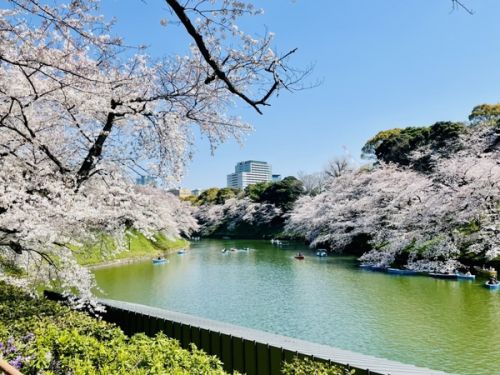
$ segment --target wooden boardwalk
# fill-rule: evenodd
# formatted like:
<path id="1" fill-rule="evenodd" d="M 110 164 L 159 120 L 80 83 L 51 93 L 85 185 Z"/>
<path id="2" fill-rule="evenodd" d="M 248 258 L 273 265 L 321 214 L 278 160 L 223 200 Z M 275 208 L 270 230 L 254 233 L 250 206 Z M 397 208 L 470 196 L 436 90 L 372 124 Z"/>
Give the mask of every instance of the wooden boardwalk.
<path id="1" fill-rule="evenodd" d="M 275 374 L 282 360 L 290 358 L 295 355 L 302 357 L 306 356 L 321 360 L 344 365 L 356 369 L 356 374 L 413 375 L 445 375 L 445 372 L 422 368 L 372 356 L 362 354 L 266 332 L 237 326 L 221 322 L 147 306 L 126 302 L 103 299 L 99 301 L 110 308 L 108 320 L 114 321 L 126 331 L 126 325 L 133 327 L 131 333 L 145 331 L 155 332 L 164 329 L 168 335 L 178 339 L 184 347 L 193 342 L 202 349 L 221 358 L 225 364 L 226 370 L 243 370 L 249 374 Z M 141 323 L 130 321 L 135 319 L 144 321 Z M 203 341 L 203 334 L 209 335 L 207 339 Z M 169 324 L 162 327 L 161 321 Z M 217 343 L 214 348 L 214 335 Z M 273 361 L 276 353 L 278 359 Z M 177 336 L 174 332 L 180 332 Z M 208 341 L 208 345 L 203 344 Z"/>

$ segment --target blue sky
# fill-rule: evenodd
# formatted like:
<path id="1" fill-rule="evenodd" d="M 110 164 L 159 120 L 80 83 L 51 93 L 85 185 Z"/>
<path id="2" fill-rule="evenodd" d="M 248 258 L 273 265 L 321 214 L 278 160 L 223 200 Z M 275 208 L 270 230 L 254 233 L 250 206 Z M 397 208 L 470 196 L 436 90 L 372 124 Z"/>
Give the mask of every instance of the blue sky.
<path id="1" fill-rule="evenodd" d="M 345 1 L 323 0 L 271 0 L 254 2 L 265 10 L 265 14 L 245 23 L 243 29 L 262 33 L 265 27 L 276 33 L 276 45 L 281 51 L 298 47 L 294 65 L 301 66 L 316 63 L 312 77 L 323 80 L 322 86 L 292 94 L 283 92 L 261 116 L 241 105 L 238 112 L 255 127 L 255 132 L 246 137 L 243 148 L 234 141 L 221 145 L 212 157 L 206 140 L 198 139 L 194 156 L 181 186 L 192 188 L 222 187 L 237 161 L 253 159 L 269 161 L 273 166 L 273 172 L 284 175 L 294 175 L 300 170 L 308 172 L 318 171 L 332 158 L 348 150 L 358 160 L 362 144 L 380 130 L 396 127 L 429 125 L 440 120 L 465 120 L 474 104 L 500 102 L 500 0 L 462 0 L 476 12 L 472 16 L 461 10 L 451 11 L 451 0 L 351 0 Z M 158 0 L 132 0 L 126 1 L 108 0 L 103 2 L 105 15 L 118 17 L 117 32 L 125 36 L 127 42 L 149 44 L 151 56 L 159 56 L 185 49 L 188 39 L 177 26 L 160 27 L 160 19 L 168 15 L 164 3 Z"/>

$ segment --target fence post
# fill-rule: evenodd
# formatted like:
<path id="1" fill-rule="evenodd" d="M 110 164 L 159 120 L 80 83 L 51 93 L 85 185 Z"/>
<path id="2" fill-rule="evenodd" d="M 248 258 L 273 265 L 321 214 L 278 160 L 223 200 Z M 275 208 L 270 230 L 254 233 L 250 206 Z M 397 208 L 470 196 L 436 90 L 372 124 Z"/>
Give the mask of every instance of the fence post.
<path id="1" fill-rule="evenodd" d="M 6 361 L 2 359 L 0 359 L 0 371 L 5 374 L 8 375 L 22 375 L 22 373 Z"/>

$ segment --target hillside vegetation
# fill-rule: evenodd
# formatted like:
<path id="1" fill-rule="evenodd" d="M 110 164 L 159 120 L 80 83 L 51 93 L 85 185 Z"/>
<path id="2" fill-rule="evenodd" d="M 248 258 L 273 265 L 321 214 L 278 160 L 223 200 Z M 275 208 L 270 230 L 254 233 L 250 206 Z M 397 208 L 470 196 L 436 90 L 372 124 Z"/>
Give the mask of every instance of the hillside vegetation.
<path id="1" fill-rule="evenodd" d="M 119 244 L 117 239 L 107 234 L 103 233 L 96 235 L 96 240 L 93 242 L 88 242 L 80 247 L 73 246 L 72 249 L 79 264 L 88 266 L 123 259 L 131 259 L 149 256 L 153 257 L 158 256 L 170 250 L 181 248 L 188 246 L 189 242 L 181 238 L 169 238 L 163 234 L 159 233 L 155 234 L 152 239 L 147 238 L 144 234 L 134 230 L 129 230 L 125 236 L 123 246 L 126 250 L 119 250 Z"/>
<path id="2" fill-rule="evenodd" d="M 284 226 L 286 214 L 293 208 L 293 204 L 304 192 L 302 182 L 294 177 L 289 176 L 278 182 L 264 182 L 250 185 L 243 190 L 227 188 L 220 189 L 214 188 L 206 190 L 198 197 L 190 200 L 198 207 L 194 214 L 200 226 L 199 233 L 204 236 L 213 237 L 221 237 L 228 236 L 238 238 L 268 238 L 276 236 L 282 233 Z"/>
<path id="3" fill-rule="evenodd" d="M 472 111 L 469 123 L 440 122 L 428 127 L 397 128 L 380 132 L 363 147 L 364 155 L 375 160 L 372 166 L 351 170 L 330 180 L 321 195 L 300 197 L 291 213 L 285 229 L 291 234 L 301 236 L 315 246 L 326 246 L 340 252 L 353 248 L 354 244 L 363 262 L 381 266 L 406 267 L 423 271 L 450 271 L 475 265 L 499 265 L 500 243 L 500 127 L 498 106 L 482 105 Z"/>

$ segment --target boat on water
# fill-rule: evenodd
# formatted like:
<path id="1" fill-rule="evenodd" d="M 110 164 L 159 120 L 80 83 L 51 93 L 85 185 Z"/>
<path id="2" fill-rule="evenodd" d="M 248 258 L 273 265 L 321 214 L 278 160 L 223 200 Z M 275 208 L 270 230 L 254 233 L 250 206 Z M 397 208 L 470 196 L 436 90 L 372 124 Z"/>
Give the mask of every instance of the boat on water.
<path id="1" fill-rule="evenodd" d="M 497 284 L 492 284 L 488 281 L 484 283 L 485 287 L 491 290 L 500 290 L 500 282 L 495 283 Z"/>
<path id="2" fill-rule="evenodd" d="M 320 249 L 316 252 L 316 256 L 321 257 L 326 257 L 327 255 L 327 253 L 325 249 Z"/>
<path id="3" fill-rule="evenodd" d="M 305 258 L 303 254 L 299 253 L 294 257 L 294 258 L 298 260 L 304 260 Z"/>
<path id="4" fill-rule="evenodd" d="M 415 275 L 419 272 L 412 270 L 407 269 L 391 268 L 387 268 L 387 273 L 391 274 L 400 275 Z"/>
<path id="5" fill-rule="evenodd" d="M 475 275 L 468 273 L 464 273 L 456 272 L 457 279 L 464 280 L 475 280 Z"/>
<path id="6" fill-rule="evenodd" d="M 152 263 L 156 265 L 163 264 L 167 263 L 167 259 L 163 258 L 155 258 L 157 259 L 152 259 Z"/>
<path id="7" fill-rule="evenodd" d="M 429 276 L 436 278 L 443 279 L 447 279 L 454 280 L 458 279 L 458 278 L 457 274 L 453 273 L 429 273 Z"/>
<path id="8" fill-rule="evenodd" d="M 182 249 L 178 251 L 177 254 L 182 255 L 183 255 L 187 252 L 186 251 L 185 249 Z"/>

